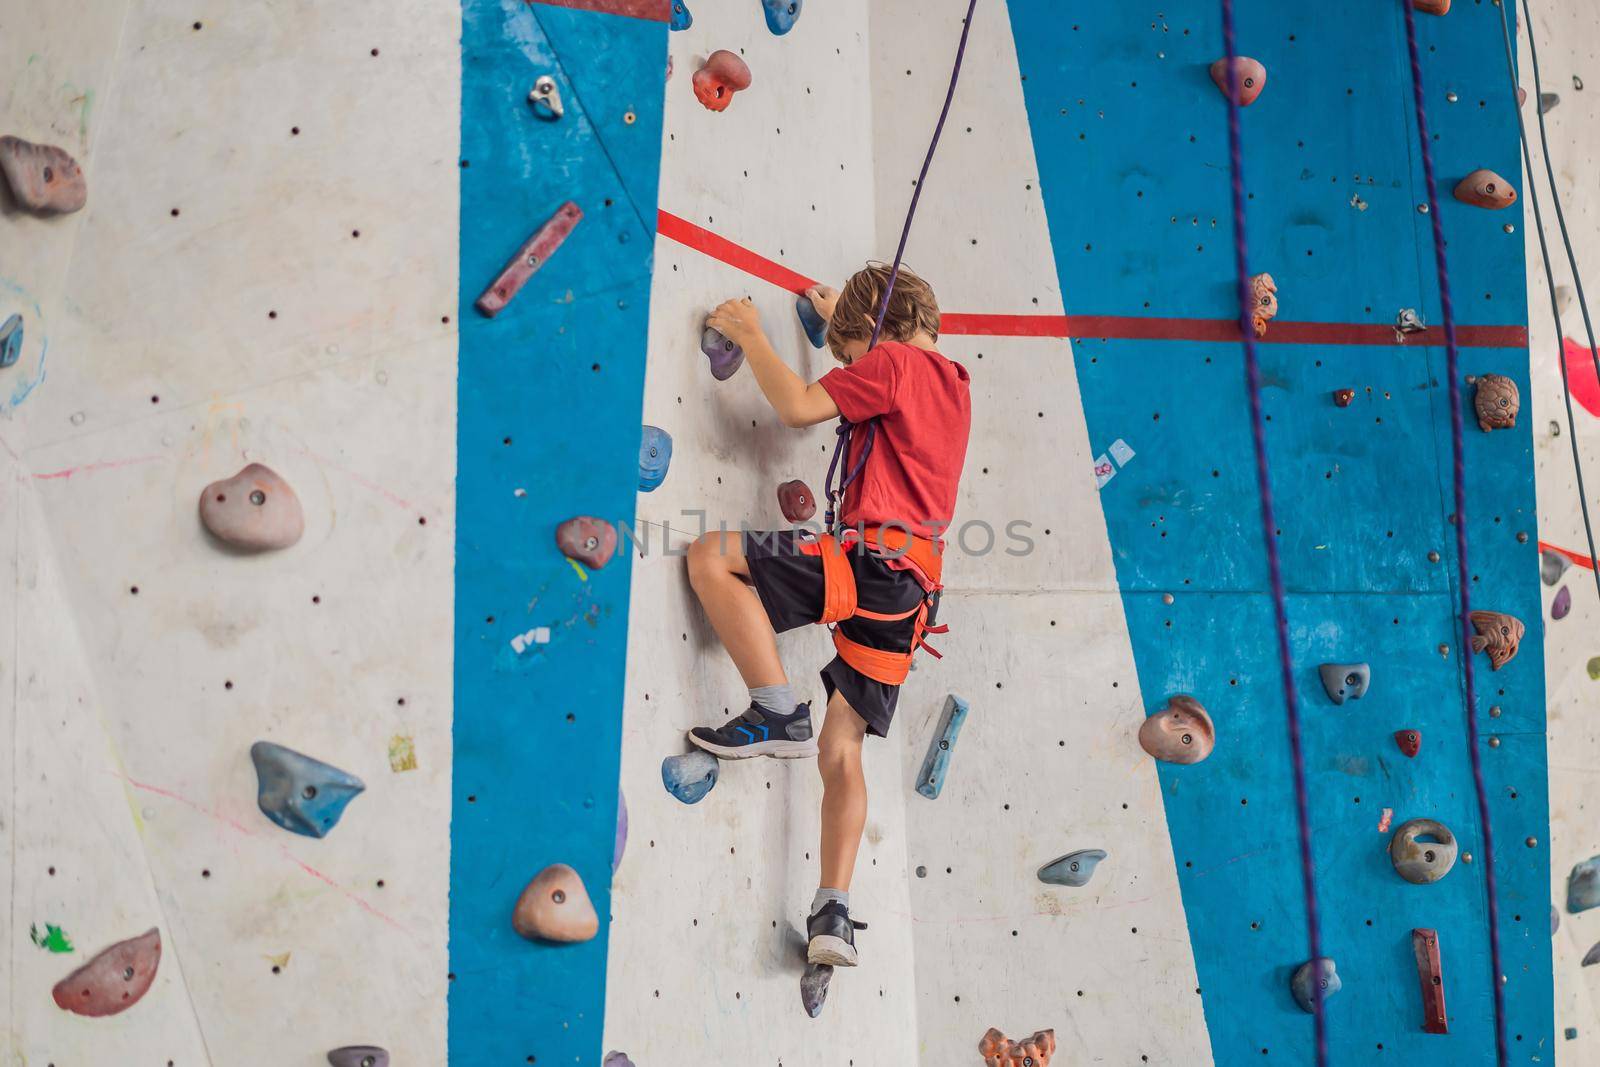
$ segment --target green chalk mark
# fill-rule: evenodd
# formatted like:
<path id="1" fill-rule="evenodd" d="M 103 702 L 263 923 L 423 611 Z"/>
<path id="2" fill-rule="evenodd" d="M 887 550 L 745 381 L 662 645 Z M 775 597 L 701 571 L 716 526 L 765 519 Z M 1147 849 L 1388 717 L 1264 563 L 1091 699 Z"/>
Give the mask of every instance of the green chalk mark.
<path id="1" fill-rule="evenodd" d="M 1590 659 L 1587 664 L 1587 671 L 1591 679 L 1600 680 L 1600 655 Z"/>
<path id="2" fill-rule="evenodd" d="M 45 927 L 46 932 L 42 937 L 36 923 L 30 927 L 30 937 L 35 945 L 56 954 L 67 954 L 75 951 L 70 939 L 59 926 L 47 923 Z"/>

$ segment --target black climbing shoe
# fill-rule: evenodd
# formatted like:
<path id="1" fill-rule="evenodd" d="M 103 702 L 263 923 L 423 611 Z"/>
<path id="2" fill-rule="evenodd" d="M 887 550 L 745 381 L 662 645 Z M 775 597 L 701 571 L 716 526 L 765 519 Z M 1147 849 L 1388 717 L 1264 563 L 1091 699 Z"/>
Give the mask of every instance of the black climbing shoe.
<path id="1" fill-rule="evenodd" d="M 854 931 L 867 929 L 867 924 L 852 920 L 844 904 L 830 900 L 808 920 L 808 947 L 807 958 L 809 963 L 839 967 L 853 967 L 858 965 L 858 955 L 854 942 Z"/>
<path id="2" fill-rule="evenodd" d="M 816 757 L 818 749 L 811 723 L 809 703 L 798 705 L 794 713 L 788 716 L 777 715 L 753 702 L 750 708 L 717 730 L 698 726 L 689 732 L 689 740 L 695 745 L 721 758 L 738 759 L 765 755 L 780 758 Z"/>

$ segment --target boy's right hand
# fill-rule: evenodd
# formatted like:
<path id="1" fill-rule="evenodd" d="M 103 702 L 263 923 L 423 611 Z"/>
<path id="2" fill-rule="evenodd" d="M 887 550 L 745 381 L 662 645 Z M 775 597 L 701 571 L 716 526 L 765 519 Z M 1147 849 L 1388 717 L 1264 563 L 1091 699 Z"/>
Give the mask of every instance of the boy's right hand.
<path id="1" fill-rule="evenodd" d="M 817 312 L 826 322 L 831 321 L 832 315 L 840 295 L 839 291 L 828 286 L 818 285 L 805 290 L 804 295 L 811 301 Z"/>

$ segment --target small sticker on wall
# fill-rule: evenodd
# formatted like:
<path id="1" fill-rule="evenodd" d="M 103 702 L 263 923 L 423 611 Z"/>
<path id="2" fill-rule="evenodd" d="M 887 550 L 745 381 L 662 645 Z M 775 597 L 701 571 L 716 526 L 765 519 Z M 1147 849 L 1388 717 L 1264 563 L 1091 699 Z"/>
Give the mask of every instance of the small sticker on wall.
<path id="1" fill-rule="evenodd" d="M 1110 445 L 1107 453 L 1103 453 L 1094 460 L 1094 471 L 1098 488 L 1103 488 L 1115 475 L 1119 469 L 1125 467 L 1137 454 L 1124 440 L 1119 438 Z"/>
<path id="2" fill-rule="evenodd" d="M 1094 466 L 1094 472 L 1098 488 L 1102 488 L 1115 476 L 1116 470 L 1107 456 L 1103 454 L 1095 459 Z"/>
<path id="3" fill-rule="evenodd" d="M 400 773 L 417 769 L 417 762 L 413 737 L 395 734 L 390 740 L 388 748 L 389 761 L 392 773 Z"/>
<path id="4" fill-rule="evenodd" d="M 526 651 L 530 646 L 548 644 L 550 640 L 550 629 L 546 627 L 537 627 L 524 633 L 514 636 L 510 643 L 514 651 L 519 655 Z"/>
<path id="5" fill-rule="evenodd" d="M 1119 468 L 1127 465 L 1135 455 L 1134 451 L 1124 440 L 1119 438 L 1112 443 L 1108 450 L 1111 458 Z"/>

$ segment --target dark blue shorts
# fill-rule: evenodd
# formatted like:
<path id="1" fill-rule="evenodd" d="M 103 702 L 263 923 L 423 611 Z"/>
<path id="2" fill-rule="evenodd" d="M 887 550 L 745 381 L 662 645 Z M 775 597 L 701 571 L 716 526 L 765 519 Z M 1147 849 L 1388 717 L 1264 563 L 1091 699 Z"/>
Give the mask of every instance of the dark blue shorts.
<path id="1" fill-rule="evenodd" d="M 781 633 L 805 625 L 815 625 L 823 612 L 825 583 L 821 556 L 802 554 L 797 530 L 746 531 L 742 541 L 752 580 L 775 632 Z M 879 613 L 892 614 L 914 609 L 926 596 L 921 584 L 911 571 L 892 568 L 858 543 L 849 553 L 860 607 Z M 828 698 L 838 691 L 866 724 L 868 732 L 886 738 L 897 702 L 899 687 L 867 678 L 836 655 L 822 670 L 821 676 Z M 915 624 L 915 616 L 891 622 L 854 618 L 838 624 L 844 636 L 869 647 L 904 653 L 911 647 Z"/>

